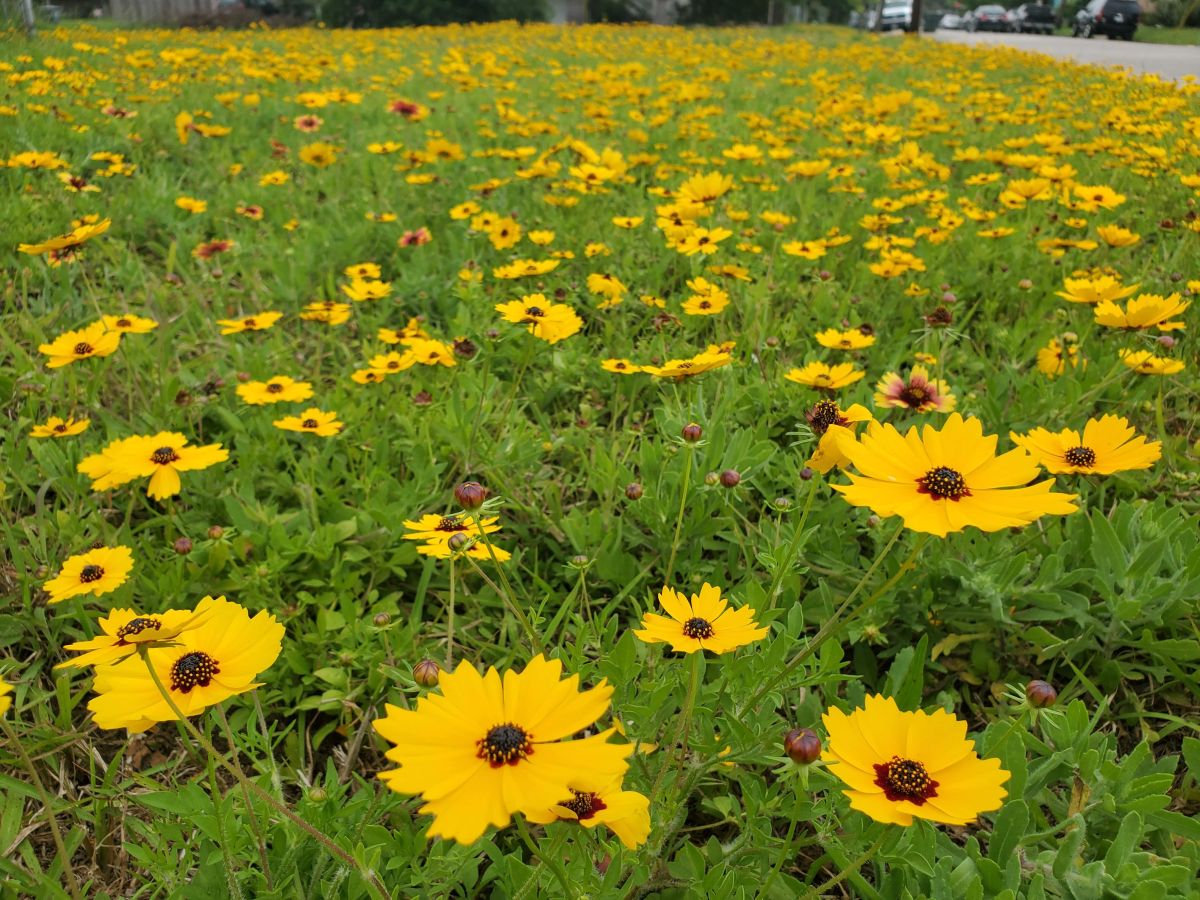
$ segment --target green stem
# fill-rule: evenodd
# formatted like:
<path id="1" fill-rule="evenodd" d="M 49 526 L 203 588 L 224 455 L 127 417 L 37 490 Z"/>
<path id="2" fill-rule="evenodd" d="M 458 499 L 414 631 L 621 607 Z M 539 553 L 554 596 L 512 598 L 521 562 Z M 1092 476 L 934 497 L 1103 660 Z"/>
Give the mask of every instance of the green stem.
<path id="1" fill-rule="evenodd" d="M 363 869 L 351 854 L 338 845 L 333 839 L 301 817 L 254 782 L 244 778 L 216 749 L 204 734 L 185 716 L 167 690 L 149 658 L 146 643 L 139 646 L 139 653 L 158 691 L 176 717 L 197 743 L 224 769 L 239 780 L 240 784 L 283 816 L 306 832 L 346 865 L 357 871 L 371 889 L 383 900 L 391 900 L 391 896 L 375 872 Z"/>
<path id="2" fill-rule="evenodd" d="M 672 542 L 669 562 L 664 574 L 664 583 L 670 583 L 674 577 L 674 569 L 690 483 L 691 472 L 694 463 L 693 452 L 693 445 L 689 443 L 685 447 L 687 453 L 681 488 L 679 507 Z"/>
<path id="3" fill-rule="evenodd" d="M 229 842 L 225 834 L 223 815 L 223 795 L 216 777 L 216 771 L 213 754 L 206 754 L 206 764 L 209 780 L 209 792 L 214 808 L 214 812 L 220 847 L 225 865 L 225 874 L 230 896 L 238 900 L 242 900 L 243 895 L 237 880 L 234 862 L 229 849 Z"/>
<path id="4" fill-rule="evenodd" d="M 447 624 L 447 636 L 446 667 L 447 671 L 453 671 L 453 657 L 455 618 L 455 560 L 452 555 L 449 562 L 450 567 L 449 574 L 449 600 Z"/>
<path id="5" fill-rule="evenodd" d="M 681 749 L 677 767 L 679 772 L 684 772 L 688 756 L 691 722 L 699 689 L 705 666 L 704 651 L 700 649 L 690 654 L 689 682 L 680 719 L 680 734 L 678 739 Z M 671 757 L 669 753 L 664 752 L 664 759 L 655 780 L 650 796 L 655 798 L 660 796 L 660 791 L 671 762 Z"/>
<path id="6" fill-rule="evenodd" d="M 783 558 L 775 560 L 775 570 L 770 587 L 767 594 L 767 609 L 773 608 L 778 594 L 781 589 L 782 581 L 786 574 L 791 571 L 795 556 L 800 546 L 816 492 L 817 479 L 813 477 L 809 483 L 809 488 L 801 518 Z"/>
<path id="7" fill-rule="evenodd" d="M 541 642 L 524 612 L 511 600 L 504 590 L 493 581 L 471 556 L 466 554 L 465 558 L 475 571 L 492 589 L 498 595 L 505 606 L 517 619 L 535 653 L 541 653 L 543 649 Z"/>
<path id="8" fill-rule="evenodd" d="M 824 896 L 826 892 L 854 874 L 873 857 L 884 841 L 888 832 L 884 830 L 876 840 L 859 856 L 848 863 L 833 877 L 818 887 L 810 889 L 804 896 L 803 900 L 816 900 Z"/>
<path id="9" fill-rule="evenodd" d="M 520 836 L 532 855 L 539 863 L 549 869 L 562 888 L 564 897 L 573 898 L 577 896 L 559 863 L 542 854 L 530 835 L 523 817 L 517 816 L 516 821 Z"/>
<path id="10" fill-rule="evenodd" d="M 769 896 L 770 887 L 781 871 L 784 864 L 791 853 L 799 816 L 800 796 L 798 792 L 793 804 L 786 836 L 776 860 L 760 892 L 760 896 Z"/>
<path id="11" fill-rule="evenodd" d="M 251 802 L 250 794 L 246 786 L 248 780 L 241 766 L 238 751 L 231 728 L 222 706 L 218 704 L 214 707 L 229 746 L 232 761 L 239 774 L 239 783 L 255 840 L 266 884 L 268 890 L 273 890 L 273 882 L 266 850 L 266 840 Z"/>
<path id="12" fill-rule="evenodd" d="M 82 900 L 82 895 L 58 824 L 51 803 L 51 799 L 23 745 L 6 720 L 0 717 L 0 724 L 9 742 L 15 750 L 32 781 L 42 803 L 47 822 L 50 828 L 57 855 L 61 862 L 68 890 L 73 900 Z"/>

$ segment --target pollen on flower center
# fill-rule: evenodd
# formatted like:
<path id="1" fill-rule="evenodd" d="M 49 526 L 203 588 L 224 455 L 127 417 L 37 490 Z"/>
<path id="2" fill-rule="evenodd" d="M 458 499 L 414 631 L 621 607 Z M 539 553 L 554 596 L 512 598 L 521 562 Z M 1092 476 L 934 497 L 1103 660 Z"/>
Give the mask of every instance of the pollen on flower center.
<path id="1" fill-rule="evenodd" d="M 135 636 L 148 629 L 155 629 L 160 628 L 162 624 L 160 620 L 150 617 L 136 617 L 117 630 L 116 635 L 118 639 L 118 643 L 123 644 L 127 643 L 126 638 Z"/>
<path id="2" fill-rule="evenodd" d="M 272 394 L 279 393 L 283 392 L 283 385 L 278 383 L 269 383 L 266 388 L 267 392 Z"/>
<path id="3" fill-rule="evenodd" d="M 1095 465 L 1096 461 L 1096 454 L 1092 449 L 1082 446 L 1078 446 L 1067 450 L 1064 455 L 1065 461 L 1072 466 L 1083 467 L 1091 467 Z"/>
<path id="4" fill-rule="evenodd" d="M 212 677 L 220 672 L 217 661 L 203 651 L 192 651 L 183 656 L 173 664 L 170 673 L 170 689 L 186 694 L 197 686 L 206 687 L 211 683 Z"/>
<path id="5" fill-rule="evenodd" d="M 81 582 L 86 583 L 92 583 L 103 577 L 104 573 L 104 569 L 100 566 L 93 564 L 88 564 L 83 567 L 79 576 Z"/>
<path id="6" fill-rule="evenodd" d="M 899 398 L 911 406 L 918 406 L 929 399 L 929 392 L 925 386 L 921 385 L 910 385 L 901 391 Z"/>
<path id="7" fill-rule="evenodd" d="M 159 465 L 167 465 L 180 459 L 179 455 L 173 447 L 160 447 L 153 452 L 151 456 L 151 461 Z"/>
<path id="8" fill-rule="evenodd" d="M 918 487 L 918 492 L 928 494 L 936 499 L 946 499 L 957 501 L 965 496 L 972 496 L 962 475 L 955 470 L 944 466 L 939 466 L 927 472 L 925 476 L 917 479 Z"/>
<path id="9" fill-rule="evenodd" d="M 132 324 L 130 320 L 126 318 L 119 318 L 116 322 L 117 327 L 128 327 Z"/>
<path id="10" fill-rule="evenodd" d="M 88 355 L 94 352 L 94 349 L 92 345 L 86 342 L 80 342 L 75 345 L 73 349 L 74 354 L 81 356 Z"/>
<path id="11" fill-rule="evenodd" d="M 687 637 L 697 640 L 711 638 L 714 633 L 713 627 L 709 621 L 705 619 L 697 617 L 691 617 L 683 623 L 683 634 Z"/>
<path id="12" fill-rule="evenodd" d="M 477 758 L 487 760 L 492 768 L 498 768 L 503 765 L 515 765 L 533 753 L 532 736 L 518 725 L 510 722 L 492 727 L 485 737 L 477 741 Z"/>
<path id="13" fill-rule="evenodd" d="M 301 422 L 301 427 L 308 429 L 315 429 L 319 427 L 319 423 L 315 419 L 311 418 L 307 418 Z"/>
<path id="14" fill-rule="evenodd" d="M 835 401 L 823 400 L 815 404 L 806 414 L 809 425 L 816 434 L 823 435 L 831 425 L 846 425 L 848 420 L 844 418 L 841 411 Z"/>
<path id="15" fill-rule="evenodd" d="M 459 518 L 448 516 L 440 519 L 435 530 L 446 532 L 461 532 L 466 530 L 466 527 Z"/>
<path id="16" fill-rule="evenodd" d="M 876 775 L 875 784 L 882 788 L 888 801 L 906 800 L 919 806 L 937 795 L 938 782 L 931 779 L 922 763 L 893 756 L 888 763 L 874 765 Z"/>
<path id="17" fill-rule="evenodd" d="M 558 805 L 568 809 L 575 813 L 579 821 L 590 819 L 598 812 L 607 808 L 606 804 L 600 799 L 596 793 L 572 791 L 573 797 L 569 800 L 560 802 Z"/>

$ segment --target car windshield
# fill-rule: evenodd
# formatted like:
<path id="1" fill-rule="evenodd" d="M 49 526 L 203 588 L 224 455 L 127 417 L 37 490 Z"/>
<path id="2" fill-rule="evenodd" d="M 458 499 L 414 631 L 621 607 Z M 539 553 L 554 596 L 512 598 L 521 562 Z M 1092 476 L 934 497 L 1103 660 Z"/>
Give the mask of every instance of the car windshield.
<path id="1" fill-rule="evenodd" d="M 1104 6 L 1106 14 L 1112 14 L 1119 13 L 1128 14 L 1137 13 L 1139 10 L 1138 4 L 1129 0 L 1111 0 Z"/>
<path id="2" fill-rule="evenodd" d="M 991 15 L 1002 14 L 1005 12 L 1005 8 L 998 6 L 982 6 L 976 9 L 976 14 L 987 14 Z"/>

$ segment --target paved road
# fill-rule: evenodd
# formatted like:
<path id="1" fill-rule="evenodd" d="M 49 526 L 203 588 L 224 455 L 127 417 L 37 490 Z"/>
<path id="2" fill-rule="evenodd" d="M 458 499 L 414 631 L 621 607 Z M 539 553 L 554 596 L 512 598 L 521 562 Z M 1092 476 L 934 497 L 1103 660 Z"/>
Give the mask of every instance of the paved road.
<path id="1" fill-rule="evenodd" d="M 1041 53 L 1086 64 L 1127 66 L 1136 73 L 1154 73 L 1166 79 L 1177 80 L 1187 75 L 1200 76 L 1200 46 L 1165 45 L 1098 38 L 1085 39 L 1056 36 L 937 30 L 928 36 L 945 42 L 987 46 L 1006 45 L 1018 49 Z"/>

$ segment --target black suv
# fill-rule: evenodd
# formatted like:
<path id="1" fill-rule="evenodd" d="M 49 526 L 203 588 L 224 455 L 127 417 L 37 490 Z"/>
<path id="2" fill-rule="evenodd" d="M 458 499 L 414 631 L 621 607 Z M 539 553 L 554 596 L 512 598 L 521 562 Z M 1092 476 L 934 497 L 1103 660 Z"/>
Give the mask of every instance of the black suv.
<path id="1" fill-rule="evenodd" d="M 1132 41 L 1142 11 L 1135 0 L 1091 0 L 1086 7 L 1076 14 L 1073 31 L 1073 35 L 1077 37 L 1089 38 L 1095 35 L 1107 35 L 1110 40 L 1119 38 Z"/>
<path id="2" fill-rule="evenodd" d="M 1056 14 L 1051 6 L 1038 3 L 1024 3 L 1008 14 L 1012 30 L 1018 33 L 1037 33 L 1052 34 L 1056 26 Z"/>

